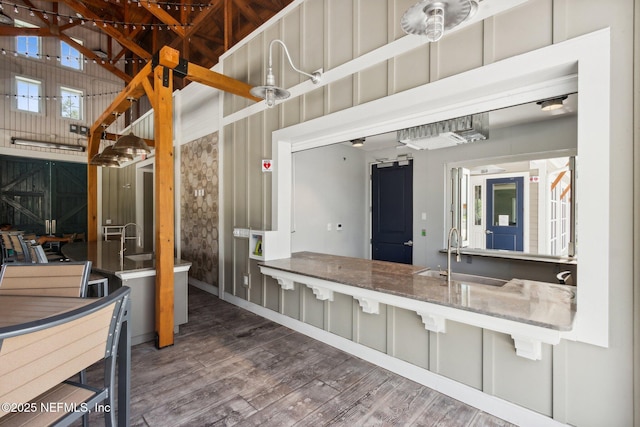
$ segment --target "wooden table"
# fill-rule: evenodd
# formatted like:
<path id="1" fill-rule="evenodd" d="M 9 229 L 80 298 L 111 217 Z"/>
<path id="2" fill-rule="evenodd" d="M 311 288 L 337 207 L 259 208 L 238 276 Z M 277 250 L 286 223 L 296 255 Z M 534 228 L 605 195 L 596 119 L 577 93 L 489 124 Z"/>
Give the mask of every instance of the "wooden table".
<path id="1" fill-rule="evenodd" d="M 25 323 L 44 319 L 82 307 L 97 300 L 93 298 L 85 298 L 38 296 L 0 295 L 0 328 L 18 326 Z M 117 422 L 119 426 L 129 426 L 130 404 L 130 346 L 131 338 L 129 324 L 129 314 L 123 319 L 118 348 L 117 361 L 117 369 L 118 387 L 117 395 L 118 409 Z M 77 366 L 78 372 L 82 371 L 90 366 Z M 42 393 L 48 390 L 43 388 Z"/>

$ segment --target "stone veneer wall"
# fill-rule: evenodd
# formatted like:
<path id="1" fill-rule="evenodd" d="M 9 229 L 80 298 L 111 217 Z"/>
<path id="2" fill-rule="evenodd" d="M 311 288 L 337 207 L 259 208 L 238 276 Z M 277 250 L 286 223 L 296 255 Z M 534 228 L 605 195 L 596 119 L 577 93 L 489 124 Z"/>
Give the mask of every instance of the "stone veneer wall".
<path id="1" fill-rule="evenodd" d="M 218 276 L 218 180 L 218 133 L 216 132 L 181 146 L 181 237 L 181 258 L 193 262 L 188 276 L 202 282 L 217 286 Z"/>

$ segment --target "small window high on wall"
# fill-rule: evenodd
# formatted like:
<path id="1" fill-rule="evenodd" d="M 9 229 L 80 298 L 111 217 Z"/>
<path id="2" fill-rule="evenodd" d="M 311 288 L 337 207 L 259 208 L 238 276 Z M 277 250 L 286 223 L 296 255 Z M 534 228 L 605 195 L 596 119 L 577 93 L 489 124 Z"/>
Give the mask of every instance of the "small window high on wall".
<path id="1" fill-rule="evenodd" d="M 16 85 L 16 96 L 15 98 L 16 102 L 15 107 L 17 110 L 35 113 L 42 113 L 42 84 L 40 81 L 23 77 L 16 77 L 15 83 Z"/>
<path id="2" fill-rule="evenodd" d="M 60 88 L 61 111 L 61 116 L 64 118 L 69 118 L 79 120 L 83 120 L 83 92 L 78 90 L 62 87 Z"/>
<path id="3" fill-rule="evenodd" d="M 35 58 L 40 58 L 40 38 L 37 36 L 16 36 L 16 50 L 18 54 L 24 55 L 28 57 Z M 27 28 L 38 28 L 37 26 L 21 21 L 15 19 L 14 24 L 16 27 Z"/>
<path id="4" fill-rule="evenodd" d="M 60 62 L 62 66 L 77 70 L 83 70 L 83 57 L 79 50 L 64 41 L 60 41 Z M 82 41 L 75 39 L 72 40 L 82 46 Z"/>

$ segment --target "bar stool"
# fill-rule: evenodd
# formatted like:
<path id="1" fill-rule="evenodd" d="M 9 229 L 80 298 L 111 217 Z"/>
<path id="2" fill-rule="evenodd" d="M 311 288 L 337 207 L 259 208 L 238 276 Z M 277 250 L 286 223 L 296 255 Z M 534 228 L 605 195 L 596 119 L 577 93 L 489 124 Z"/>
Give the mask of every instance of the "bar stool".
<path id="1" fill-rule="evenodd" d="M 98 297 L 103 297 L 107 296 L 109 292 L 108 289 L 108 278 L 101 275 L 95 273 L 91 273 L 89 277 L 88 284 L 88 288 L 92 286 L 96 286 L 96 293 Z"/>

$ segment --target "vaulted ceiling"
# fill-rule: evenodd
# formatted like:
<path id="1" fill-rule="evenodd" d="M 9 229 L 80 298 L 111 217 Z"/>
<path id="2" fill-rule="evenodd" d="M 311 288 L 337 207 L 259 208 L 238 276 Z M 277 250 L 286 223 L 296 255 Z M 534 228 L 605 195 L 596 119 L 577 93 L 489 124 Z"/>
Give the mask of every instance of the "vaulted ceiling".
<path id="1" fill-rule="evenodd" d="M 16 0 L 10 4 L 3 0 L 3 5 L 26 10 L 39 18 L 39 28 L 16 28 L 9 26 L 0 26 L 0 35 L 10 36 L 21 35 L 34 35 L 58 37 L 80 50 L 85 57 L 98 60 L 101 65 L 127 83 L 142 67 L 146 61 L 166 45 L 178 50 L 182 58 L 207 68 L 217 63 L 218 57 L 294 0 L 171 0 L 167 1 L 145 0 L 56 0 L 52 1 Z M 118 43 L 107 43 L 118 47 L 102 54 L 107 59 L 99 57 L 97 53 L 75 42 L 67 33 L 69 29 L 82 24 L 87 30 L 99 31 Z M 121 61 L 125 63 L 125 73 L 112 65 Z"/>

